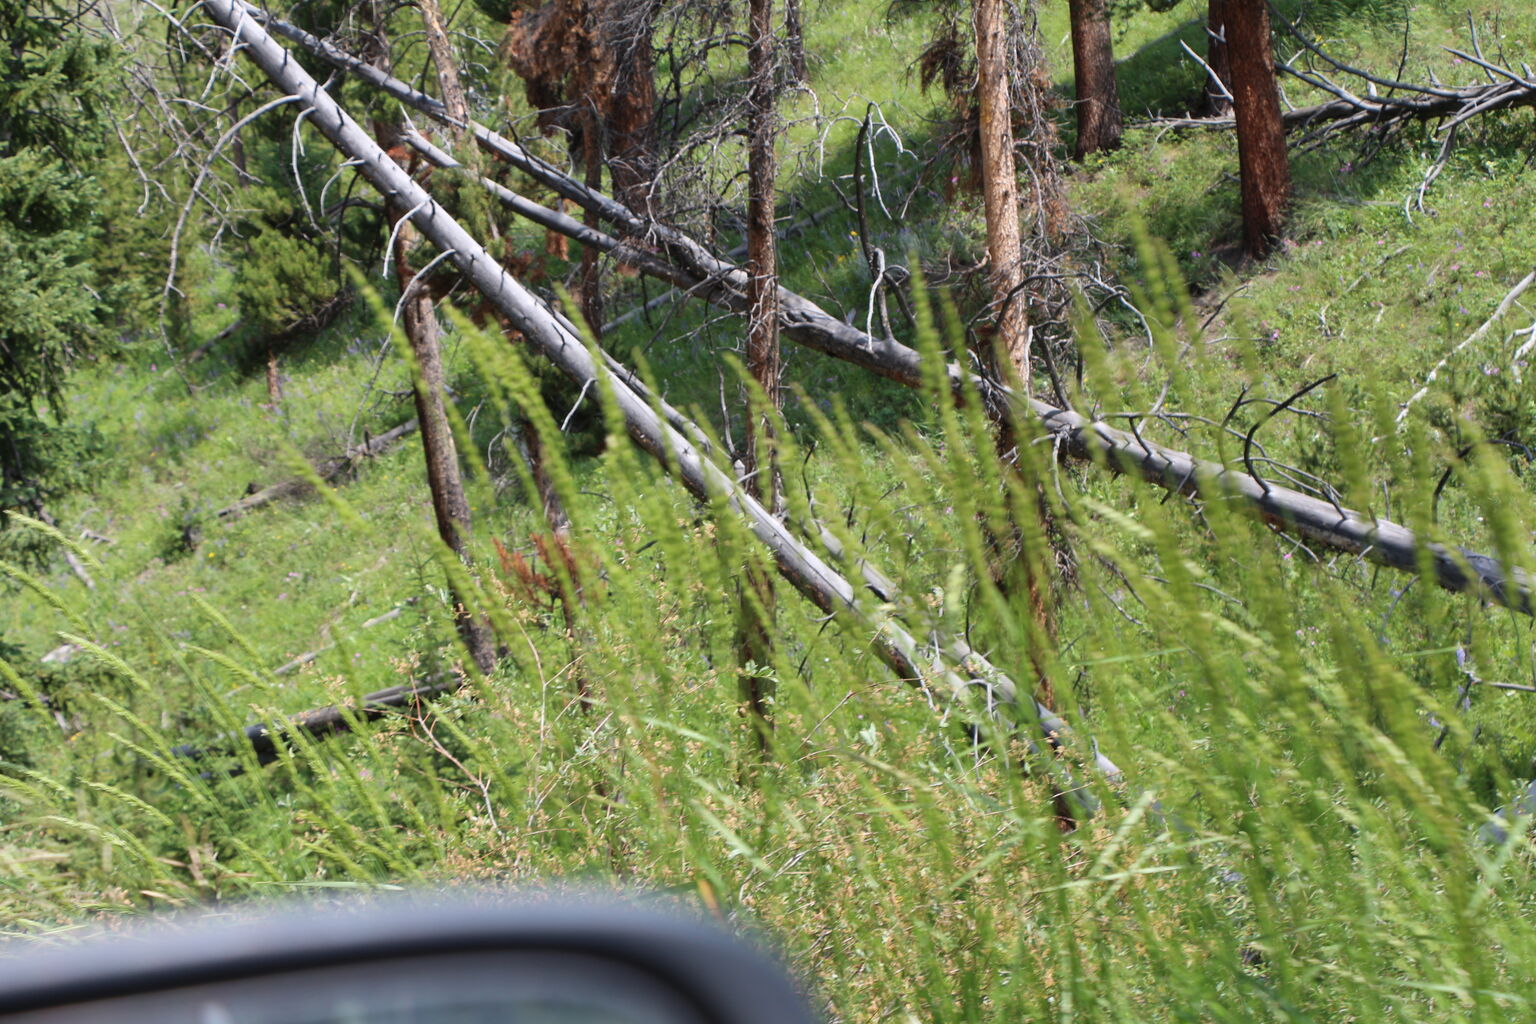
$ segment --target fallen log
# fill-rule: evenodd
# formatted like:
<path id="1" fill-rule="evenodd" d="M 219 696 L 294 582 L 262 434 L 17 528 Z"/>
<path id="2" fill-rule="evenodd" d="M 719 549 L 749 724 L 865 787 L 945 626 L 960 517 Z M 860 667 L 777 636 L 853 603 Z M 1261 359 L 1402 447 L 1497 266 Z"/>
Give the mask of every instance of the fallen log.
<path id="1" fill-rule="evenodd" d="M 1342 95 L 1325 102 L 1282 112 L 1282 120 L 1288 131 L 1307 131 L 1309 140 L 1363 126 L 1381 127 L 1410 120 L 1448 119 L 1442 130 L 1457 126 L 1482 113 L 1536 105 L 1536 85 L 1507 82 L 1463 87 L 1446 94 L 1395 96 L 1359 96 L 1340 88 Z M 1155 118 L 1143 123 L 1156 127 L 1199 129 L 1226 129 L 1236 127 L 1232 116 L 1188 118 Z"/>
<path id="2" fill-rule="evenodd" d="M 1274 528 L 1393 569 L 1418 572 L 1420 546 L 1426 548 L 1436 583 L 1447 590 L 1472 593 L 1525 614 L 1536 614 L 1536 586 L 1524 569 L 1507 569 L 1491 556 L 1434 543 L 1423 544 L 1406 528 L 1181 452 L 1150 443 L 1079 414 L 1019 395 L 952 362 L 945 370 L 956 391 L 980 390 L 993 417 L 1017 417 L 1023 425 L 1036 421 L 1065 455 L 1099 461 L 1114 471 L 1137 475 L 1151 483 L 1190 498 L 1234 502 L 1242 511 Z M 675 285 L 681 291 L 737 313 L 746 312 L 745 270 L 710 254 L 706 248 L 675 229 L 649 222 L 617 201 L 585 185 L 473 121 L 468 127 L 478 144 L 570 201 L 595 213 L 630 236 L 654 243 L 669 268 L 657 269 L 655 258 L 637 259 L 629 265 Z M 833 316 L 812 301 L 780 287 L 781 333 L 793 341 L 910 387 L 923 386 L 921 354 L 893 338 L 876 338 Z M 377 86 L 390 96 L 446 124 L 453 124 L 439 101 L 380 72 L 323 40 L 246 5 L 246 9 L 316 56 Z M 581 225 L 589 244 L 609 246 L 617 259 L 641 249 Z M 558 215 L 542 208 L 537 222 L 563 232 Z M 687 288 L 678 279 L 677 270 L 686 272 Z M 523 210 L 539 205 L 522 199 Z"/>
<path id="3" fill-rule="evenodd" d="M 1293 26 L 1287 26 L 1308 53 L 1313 54 L 1336 73 L 1366 83 L 1365 96 L 1343 84 L 1339 79 L 1318 69 L 1298 67 L 1295 61 L 1277 63 L 1278 70 L 1334 97 L 1324 102 L 1283 112 L 1282 119 L 1288 131 L 1305 131 L 1307 142 L 1315 142 L 1328 135 L 1363 126 L 1385 127 L 1409 121 L 1442 120 L 1438 132 L 1449 133 L 1473 118 L 1484 113 L 1536 105 L 1536 84 L 1528 67 L 1521 71 L 1487 60 L 1480 51 L 1471 53 L 1446 46 L 1447 52 L 1482 69 L 1490 80 L 1482 85 L 1446 86 L 1434 81 L 1427 85 L 1384 78 L 1331 57 Z M 1233 116 L 1153 119 L 1150 124 L 1179 128 L 1226 128 L 1236 126 Z"/>
<path id="4" fill-rule="evenodd" d="M 248 744 L 260 765 L 268 765 L 280 759 L 280 746 L 291 732 L 300 732 L 312 739 L 321 739 L 351 731 L 354 722 L 376 720 L 394 711 L 419 704 L 458 688 L 460 681 L 457 677 L 440 677 L 435 680 L 398 685 L 368 694 L 355 706 L 330 705 L 291 716 L 279 726 L 258 723 L 246 727 L 238 733 L 206 745 L 186 744 L 172 748 L 173 755 L 193 760 L 234 756 L 237 752 L 232 742 Z M 230 767 L 219 774 L 232 776 L 240 774 L 238 767 Z"/>
<path id="5" fill-rule="evenodd" d="M 341 455 L 327 460 L 315 467 L 315 472 L 322 482 L 328 483 L 348 473 L 366 459 L 379 456 L 395 444 L 416 431 L 419 422 L 413 418 L 380 435 L 368 438 L 365 443 L 349 449 Z M 278 500 L 307 493 L 313 486 L 310 478 L 302 477 L 288 480 L 258 490 L 215 512 L 215 518 L 222 519 L 235 518 Z"/>
<path id="6" fill-rule="evenodd" d="M 1235 502 L 1249 515 L 1280 531 L 1398 570 L 1419 572 L 1419 542 L 1413 532 L 1393 521 L 1367 516 L 1334 503 L 1154 443 L 1033 398 L 1026 398 L 950 363 L 947 370 L 955 390 L 978 389 L 988 398 L 986 406 L 995 416 L 1018 415 L 1027 423 L 1034 420 L 1065 454 L 1081 459 L 1100 460 L 1114 471 L 1137 475 L 1154 485 L 1193 499 Z M 826 313 L 809 300 L 781 289 L 783 335 L 805 346 L 854 364 L 913 388 L 924 385 L 919 352 L 892 339 L 877 339 Z M 1496 559 L 1465 549 L 1430 543 L 1426 547 L 1437 584 L 1448 590 L 1473 593 L 1525 614 L 1533 614 L 1533 585 L 1529 574 L 1517 568 L 1508 572 Z M 661 272 L 651 269 L 660 259 L 646 252 L 631 260 L 634 250 L 612 237 L 566 217 L 580 233 L 579 241 L 596 246 L 643 272 L 671 282 L 683 292 L 736 312 L 745 312 L 744 271 L 711 257 L 693 262 L 707 267 L 711 276 L 669 264 Z M 559 215 L 525 199 L 511 209 L 557 231 L 566 231 Z M 411 142 L 444 167 L 458 166 L 451 156 L 418 138 Z"/>
<path id="7" fill-rule="evenodd" d="M 298 98 L 310 115 L 308 121 L 338 148 L 375 189 L 396 205 L 482 295 L 540 352 L 568 377 L 585 388 L 597 382 L 616 404 L 634 441 L 664 464 L 695 497 L 708 502 L 722 496 L 771 554 L 782 576 L 820 609 L 852 621 L 873 637 L 874 652 L 900 677 L 961 699 L 981 689 L 989 709 L 1002 702 L 1020 707 L 1054 746 L 1071 735 L 1063 719 L 1024 693 L 1008 675 L 959 641 L 942 636 L 925 645 L 888 612 L 892 601 L 871 601 L 819 556 L 654 409 L 648 401 L 594 356 L 558 315 L 511 276 L 452 216 L 390 158 L 262 27 L 241 0 L 204 0 L 204 9 L 234 37 L 235 44 L 283 91 Z M 1083 815 L 1092 813 L 1096 801 L 1076 785 L 1061 787 Z M 321 709 L 322 721 L 331 721 L 330 709 Z"/>

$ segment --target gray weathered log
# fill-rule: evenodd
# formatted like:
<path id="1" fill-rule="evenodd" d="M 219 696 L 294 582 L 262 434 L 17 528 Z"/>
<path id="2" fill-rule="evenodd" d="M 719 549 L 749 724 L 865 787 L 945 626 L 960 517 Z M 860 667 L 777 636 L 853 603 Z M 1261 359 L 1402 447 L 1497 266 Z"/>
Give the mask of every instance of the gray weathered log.
<path id="1" fill-rule="evenodd" d="M 1021 694 L 1011 678 L 962 644 L 942 639 L 927 647 L 821 558 L 674 427 L 659 416 L 650 404 L 604 364 L 598 364 L 583 343 L 550 308 L 513 278 L 421 186 L 407 175 L 264 29 L 240 0 L 204 0 L 204 10 L 234 35 L 246 55 L 282 90 L 297 97 L 310 113 L 309 123 L 327 137 L 383 196 L 402 205 L 421 234 L 448 255 L 459 271 L 531 344 L 572 380 L 584 386 L 600 380 L 622 413 L 632 438 L 667 467 L 697 497 L 705 501 L 723 496 L 772 555 L 781 574 L 819 608 L 855 621 L 872 634 L 875 653 L 902 677 L 963 698 L 980 686 L 989 701 L 1018 704 L 1032 712 L 1045 738 L 1054 744 L 1068 736 L 1067 724 L 1052 711 Z M 1085 816 L 1092 813 L 1093 798 L 1081 790 L 1073 795 Z"/>
<path id="2" fill-rule="evenodd" d="M 1389 520 L 1371 518 L 1298 491 L 1255 479 L 1243 472 L 1152 443 L 1083 416 L 1013 392 L 950 363 L 946 370 L 955 389 L 976 388 L 988 397 L 987 406 L 996 416 L 1012 412 L 1040 424 L 1047 436 L 1060 441 L 1063 453 L 1077 458 L 1101 460 L 1114 471 L 1136 475 L 1157 486 L 1191 498 L 1236 502 L 1242 511 L 1283 532 L 1399 570 L 1419 571 L 1418 540 L 1411 530 Z M 781 324 L 785 335 L 802 345 L 855 364 L 912 388 L 924 385 L 920 353 L 892 339 L 878 339 L 826 313 L 809 300 L 783 290 L 784 313 Z M 1437 584 L 1450 591 L 1471 592 L 1525 614 L 1533 614 L 1533 586 L 1529 574 L 1517 568 L 1510 572 L 1492 557 L 1433 543 L 1426 545 Z M 713 257 L 693 261 L 710 269 L 709 278 L 668 263 L 665 270 L 652 269 L 663 260 L 572 221 L 586 243 L 600 246 L 620 260 L 726 309 L 745 313 L 744 272 Z M 524 199 L 518 213 L 534 206 L 537 222 L 564 232 L 559 215 Z M 453 159 L 437 150 L 445 162 Z"/>

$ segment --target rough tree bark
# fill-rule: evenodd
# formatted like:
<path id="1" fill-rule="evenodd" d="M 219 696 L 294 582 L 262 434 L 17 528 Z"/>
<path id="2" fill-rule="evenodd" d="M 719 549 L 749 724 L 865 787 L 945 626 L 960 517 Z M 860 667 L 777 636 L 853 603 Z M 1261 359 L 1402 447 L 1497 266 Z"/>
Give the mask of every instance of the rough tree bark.
<path id="1" fill-rule="evenodd" d="M 997 307 L 997 332 L 1009 359 L 1028 392 L 1031 384 L 1030 343 L 1025 300 L 1018 287 L 1022 280 L 1017 177 L 1014 155 L 1007 61 L 1007 15 L 1003 0 L 975 0 L 973 11 L 978 80 L 980 150 L 986 236 L 994 302 Z"/>
<path id="2" fill-rule="evenodd" d="M 581 314 L 587 328 L 595 338 L 602 338 L 604 323 L 601 254 L 595 247 L 586 246 L 582 252 L 579 298 Z M 594 106 L 587 102 L 583 114 L 583 162 L 585 169 L 585 185 L 594 189 L 602 187 L 603 149 L 601 142 L 603 123 Z M 588 228 L 597 228 L 601 221 L 589 210 L 584 216 Z"/>
<path id="3" fill-rule="evenodd" d="M 748 317 L 747 370 L 764 395 L 765 407 L 759 410 L 750 399 L 746 402 L 745 448 L 742 459 L 746 490 L 776 515 L 781 505 L 778 461 L 773 452 L 773 413 L 781 406 L 778 289 L 775 224 L 776 218 L 776 60 L 772 0 L 750 0 L 748 66 L 750 82 L 748 102 L 749 132 L 748 157 L 747 272 Z M 748 663 L 763 667 L 773 664 L 774 596 L 772 581 L 751 567 L 745 573 L 741 597 L 738 642 L 742 664 L 741 699 L 762 745 L 767 746 L 772 683 L 769 675 L 745 672 Z"/>
<path id="4" fill-rule="evenodd" d="M 1291 179 L 1273 57 L 1268 0 L 1226 0 L 1226 27 L 1239 154 L 1244 243 L 1245 250 L 1256 259 L 1266 254 L 1281 234 L 1291 193 Z"/>
<path id="5" fill-rule="evenodd" d="M 1207 74 L 1197 112 L 1207 116 L 1224 116 L 1231 113 L 1232 107 L 1230 96 L 1232 79 L 1229 47 L 1227 41 L 1227 10 L 1230 0 L 1209 0 L 1207 14 Z"/>
<path id="6" fill-rule="evenodd" d="M 395 229 L 394 258 L 399 286 L 406 297 L 402 309 L 403 326 L 416 367 L 413 392 L 436 525 L 441 540 L 467 565 L 471 559 L 468 546 L 471 530 L 471 516 L 463 485 L 455 442 L 444 405 L 444 378 L 439 341 L 439 331 L 433 300 L 426 288 L 419 286 L 410 265 L 408 249 L 411 227 L 396 223 L 406 211 L 392 203 L 389 221 Z M 454 604 L 455 625 L 467 651 L 481 672 L 489 672 L 497 661 L 493 636 L 487 624 L 466 609 L 465 603 L 450 581 L 448 585 Z"/>
<path id="7" fill-rule="evenodd" d="M 1026 395 L 1032 391 L 1031 340 L 1027 300 L 1023 292 L 1022 255 L 1008 66 L 1008 16 L 1004 0 L 975 0 L 973 13 L 978 76 L 979 126 L 986 233 L 999 341 Z M 1016 523 L 1008 535 L 995 538 L 1000 558 L 992 578 L 1001 591 L 1024 589 L 1036 635 L 1033 645 L 1049 643 L 1054 631 L 1049 579 L 1044 576 L 1041 553 L 1029 550 L 1023 539 L 1027 532 Z M 1034 662 L 1042 699 L 1047 706 L 1054 706 L 1054 688 L 1041 660 Z M 1006 428 L 999 433 L 999 449 L 1005 460 L 1018 442 Z M 1044 504 L 1037 509 L 1014 509 L 1015 516 L 1038 516 L 1044 525 Z M 1072 816 L 1062 813 L 1064 824 Z"/>
<path id="8" fill-rule="evenodd" d="M 435 70 L 443 105 L 454 120 L 464 122 L 468 121 L 468 108 L 465 94 L 458 71 L 442 14 L 437 0 L 416 0 L 421 13 L 428 47 Z"/>
<path id="9" fill-rule="evenodd" d="M 410 223 L 399 223 L 408 211 L 395 196 L 387 204 L 387 219 L 391 229 L 393 263 L 402 296 L 401 319 L 414 364 L 413 393 L 435 521 L 440 540 L 466 565 L 470 562 L 471 517 L 461 475 L 456 446 L 444 404 L 445 385 L 439 340 L 439 329 L 432 296 L 411 267 L 410 250 L 414 232 Z M 467 124 L 469 112 L 435 0 L 422 0 L 421 10 L 445 108 L 452 120 Z M 455 626 L 468 653 L 480 672 L 490 672 L 497 660 L 494 637 L 486 622 L 471 613 L 450 579 L 447 586 L 454 605 Z M 380 123 L 377 127 L 381 149 L 395 153 L 404 172 L 411 162 L 400 142 L 400 124 Z M 378 62 L 388 62 L 388 48 L 381 25 L 378 30 Z"/>
<path id="10" fill-rule="evenodd" d="M 784 41 L 786 46 L 788 67 L 794 83 L 808 83 L 808 69 L 804 45 L 804 35 L 801 0 L 786 0 L 785 11 Z"/>
<path id="11" fill-rule="evenodd" d="M 1122 120 L 1113 55 L 1110 18 L 1106 0 L 1069 0 L 1074 61 L 1078 133 L 1073 157 L 1080 161 L 1088 154 L 1119 147 L 1122 135 Z"/>

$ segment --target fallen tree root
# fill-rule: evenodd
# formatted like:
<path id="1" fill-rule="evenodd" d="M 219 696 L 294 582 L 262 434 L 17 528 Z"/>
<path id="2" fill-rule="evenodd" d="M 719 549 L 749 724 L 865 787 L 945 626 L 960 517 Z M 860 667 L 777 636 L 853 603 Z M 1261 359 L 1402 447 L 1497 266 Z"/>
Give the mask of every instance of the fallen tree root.
<path id="1" fill-rule="evenodd" d="M 665 465 L 695 497 L 708 502 L 722 496 L 774 558 L 781 575 L 819 608 L 852 623 L 873 638 L 873 650 L 899 677 L 959 699 L 982 696 L 987 710 L 1002 702 L 1020 707 L 1052 746 L 1062 743 L 1070 734 L 1065 721 L 1029 697 L 1006 674 L 955 638 L 936 636 L 923 644 L 886 609 L 898 603 L 890 593 L 873 602 L 827 563 L 655 410 L 648 400 L 593 356 L 562 318 L 520 284 L 414 180 L 392 161 L 289 54 L 271 38 L 240 0 L 205 0 L 204 9 L 233 35 L 238 46 L 284 92 L 298 97 L 311 114 L 310 122 L 346 156 L 375 189 L 406 212 L 419 231 L 449 258 L 464 277 L 542 354 L 573 381 L 585 387 L 599 381 L 616 404 L 634 441 Z M 1057 785 L 1084 818 L 1096 809 L 1096 800 L 1065 776 L 1065 767 L 1045 759 L 1058 776 Z M 321 721 L 346 717 L 339 709 L 320 709 Z"/>
<path id="2" fill-rule="evenodd" d="M 415 432 L 419 422 L 413 418 L 380 435 L 368 438 L 364 444 L 351 448 L 342 455 L 326 460 L 314 468 L 321 481 L 328 483 L 348 473 L 366 459 L 379 456 L 399 441 Z M 309 478 L 294 478 L 256 491 L 217 511 L 215 517 L 221 519 L 235 518 L 280 499 L 301 495 L 311 490 L 312 482 Z"/>

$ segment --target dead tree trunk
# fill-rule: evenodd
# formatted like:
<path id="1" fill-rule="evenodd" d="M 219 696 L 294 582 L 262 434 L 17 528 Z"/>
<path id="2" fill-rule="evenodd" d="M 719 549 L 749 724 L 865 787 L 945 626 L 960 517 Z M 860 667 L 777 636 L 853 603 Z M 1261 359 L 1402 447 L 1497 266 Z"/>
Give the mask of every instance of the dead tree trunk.
<path id="1" fill-rule="evenodd" d="M 978 75 L 979 127 L 987 243 L 997 315 L 998 344 L 1017 375 L 1025 394 L 1032 392 L 1031 333 L 1024 290 L 1011 98 L 1007 61 L 1009 52 L 1007 11 L 1003 0 L 975 0 L 973 12 Z M 1026 592 L 1036 636 L 1031 646 L 1047 643 L 1054 632 L 1049 580 L 1043 577 L 1040 558 L 1023 543 L 1025 532 L 1017 519 L 1005 535 L 993 538 L 998 554 L 992 580 L 1004 594 L 1021 588 Z M 1054 689 L 1048 673 L 1041 670 L 1042 661 L 1036 660 L 1037 676 L 1044 704 L 1054 706 Z M 1007 460 L 1018 443 L 1006 425 L 998 437 L 999 453 Z M 1044 524 L 1044 504 L 1037 509 L 1014 509 L 1015 516 L 1039 516 Z"/>
<path id="2" fill-rule="evenodd" d="M 405 299 L 401 316 L 416 368 L 413 391 L 435 520 L 440 539 L 468 565 L 471 518 L 462 480 L 454 438 L 444 405 L 444 378 L 439 341 L 439 329 L 431 296 L 418 281 L 408 262 L 408 237 L 413 233 L 408 225 L 396 225 L 404 210 L 392 211 L 390 221 L 396 228 L 394 255 L 397 277 Z M 456 627 L 467 651 L 481 672 L 489 672 L 496 664 L 495 642 L 489 627 L 466 607 L 466 603 L 450 581 Z"/>
<path id="3" fill-rule="evenodd" d="M 749 396 L 746 402 L 745 450 L 742 458 L 746 490 L 776 515 L 780 510 L 779 466 L 773 450 L 774 413 L 781 406 L 778 289 L 776 262 L 776 168 L 775 151 L 776 123 L 775 52 L 772 0 L 750 0 L 748 189 L 747 260 L 749 315 L 746 369 L 765 397 L 761 410 Z M 748 663 L 765 669 L 772 664 L 774 624 L 774 592 L 771 580 L 749 566 L 743 582 L 738 633 L 739 656 L 742 663 L 741 699 L 762 745 L 767 746 L 772 682 L 766 672 L 747 673 Z"/>
<path id="4" fill-rule="evenodd" d="M 776 259 L 776 124 L 775 51 L 772 18 L 772 0 L 750 0 L 751 39 L 748 56 L 750 78 L 749 109 L 747 261 L 749 315 L 747 363 L 748 372 L 765 394 L 767 409 L 754 415 L 749 407 L 744 458 L 748 491 L 775 510 L 779 502 L 778 466 L 772 455 L 773 423 L 768 411 L 780 408 L 780 372 L 778 286 Z"/>
<path id="5" fill-rule="evenodd" d="M 600 250 L 592 246 L 585 246 L 582 252 L 580 284 L 580 304 L 582 317 L 593 336 L 600 339 L 603 331 L 602 271 Z M 601 187 L 603 163 L 601 137 L 603 129 L 602 122 L 596 111 L 589 104 L 583 118 L 585 182 L 588 188 L 597 189 Z M 585 217 L 588 228 L 600 227 L 600 220 L 589 210 Z"/>
<path id="6" fill-rule="evenodd" d="M 1074 61 L 1078 132 L 1073 157 L 1080 161 L 1088 154 L 1120 147 L 1122 132 L 1122 118 L 1115 72 L 1109 13 L 1106 0 L 1069 0 Z"/>
<path id="7" fill-rule="evenodd" d="M 807 83 L 809 79 L 804 43 L 804 25 L 801 8 L 801 0 L 786 0 L 785 9 L 784 40 L 787 52 L 788 67 L 794 83 Z"/>
<path id="8" fill-rule="evenodd" d="M 425 34 L 432 61 L 434 65 L 442 102 L 450 117 L 456 121 L 468 122 L 468 110 L 466 98 L 440 8 L 437 0 L 416 0 L 421 12 Z"/>
<path id="9" fill-rule="evenodd" d="M 1232 112 L 1230 51 L 1227 41 L 1227 10 L 1231 0 L 1209 0 L 1207 18 L 1206 79 L 1198 109 L 1199 113 L 1205 116 L 1225 116 Z"/>
<path id="10" fill-rule="evenodd" d="M 987 247 L 999 341 L 1027 391 L 1031 390 L 1030 341 L 1026 312 L 1026 302 L 1019 289 L 1022 279 L 1017 177 L 1013 151 L 1013 138 L 1007 62 L 1007 19 L 1004 0 L 976 0 L 973 13 L 977 62 L 981 165 Z"/>
<path id="11" fill-rule="evenodd" d="M 456 446 L 444 404 L 444 378 L 439 341 L 439 328 L 431 294 L 411 267 L 409 250 L 414 233 L 411 223 L 399 223 L 409 209 L 392 196 L 386 210 L 393 246 L 391 255 L 402 296 L 401 319 L 413 361 L 413 394 L 438 537 L 463 563 L 469 564 L 470 512 L 461 476 Z M 467 122 L 467 107 L 434 0 L 425 0 L 421 8 L 440 85 L 444 90 L 444 107 L 453 119 Z M 467 652 L 481 673 L 490 671 L 497 662 L 494 639 L 488 625 L 470 610 L 450 578 L 448 588 L 454 607 L 455 626 Z M 406 174 L 410 160 L 399 147 L 400 125 L 378 124 L 380 149 L 401 153 L 397 160 Z M 378 62 L 388 63 L 388 45 L 378 29 Z"/>
<path id="12" fill-rule="evenodd" d="M 656 102 L 654 74 L 653 25 L 658 3 L 654 0 L 611 0 L 603 5 L 603 49 L 610 54 L 612 69 L 599 85 L 600 109 L 605 129 L 605 148 L 615 195 L 632 208 L 643 211 L 650 209 L 648 193 L 655 174 L 654 117 Z"/>
<path id="13" fill-rule="evenodd" d="M 1245 250 L 1256 259 L 1265 255 L 1282 232 L 1291 192 L 1291 179 L 1273 57 L 1267 0 L 1227 0 L 1225 13 L 1239 154 L 1244 242 Z"/>

